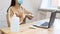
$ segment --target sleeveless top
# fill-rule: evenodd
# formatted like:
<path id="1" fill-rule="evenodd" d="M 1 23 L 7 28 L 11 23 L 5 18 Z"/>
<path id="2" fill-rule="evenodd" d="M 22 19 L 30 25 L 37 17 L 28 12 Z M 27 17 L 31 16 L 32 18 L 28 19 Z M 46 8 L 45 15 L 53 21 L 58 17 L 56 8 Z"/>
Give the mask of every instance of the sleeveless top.
<path id="1" fill-rule="evenodd" d="M 20 21 L 19 23 L 19 17 L 17 17 L 15 13 L 14 14 L 10 19 L 10 29 L 12 32 L 16 32 L 19 31 L 20 27 L 19 29 L 19 25 Z"/>

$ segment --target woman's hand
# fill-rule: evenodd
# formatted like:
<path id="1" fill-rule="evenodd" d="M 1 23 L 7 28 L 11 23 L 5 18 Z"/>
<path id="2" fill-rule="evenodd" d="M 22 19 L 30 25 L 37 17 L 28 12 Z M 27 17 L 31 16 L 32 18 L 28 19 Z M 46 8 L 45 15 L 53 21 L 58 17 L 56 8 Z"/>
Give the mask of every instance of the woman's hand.
<path id="1" fill-rule="evenodd" d="M 31 20 L 33 17 L 33 15 L 31 14 L 27 14 L 26 17 Z"/>

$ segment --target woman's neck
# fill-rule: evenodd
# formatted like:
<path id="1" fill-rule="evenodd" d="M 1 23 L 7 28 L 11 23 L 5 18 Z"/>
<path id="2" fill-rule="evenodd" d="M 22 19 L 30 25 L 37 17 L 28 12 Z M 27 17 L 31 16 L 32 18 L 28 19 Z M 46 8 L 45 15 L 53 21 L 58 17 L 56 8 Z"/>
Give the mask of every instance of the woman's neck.
<path id="1" fill-rule="evenodd" d="M 14 6 L 14 7 L 18 9 L 22 6 L 17 4 Z"/>

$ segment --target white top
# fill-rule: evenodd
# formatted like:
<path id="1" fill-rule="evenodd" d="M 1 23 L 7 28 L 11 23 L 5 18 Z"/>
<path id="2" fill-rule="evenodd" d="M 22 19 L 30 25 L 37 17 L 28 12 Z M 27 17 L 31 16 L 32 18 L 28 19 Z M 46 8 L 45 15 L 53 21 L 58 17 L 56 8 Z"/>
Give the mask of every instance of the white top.
<path id="1" fill-rule="evenodd" d="M 10 25 L 11 27 L 10 28 L 12 32 L 16 32 L 19 31 L 19 25 L 20 21 L 19 23 L 19 17 L 17 17 L 15 13 L 14 14 L 10 19 Z"/>

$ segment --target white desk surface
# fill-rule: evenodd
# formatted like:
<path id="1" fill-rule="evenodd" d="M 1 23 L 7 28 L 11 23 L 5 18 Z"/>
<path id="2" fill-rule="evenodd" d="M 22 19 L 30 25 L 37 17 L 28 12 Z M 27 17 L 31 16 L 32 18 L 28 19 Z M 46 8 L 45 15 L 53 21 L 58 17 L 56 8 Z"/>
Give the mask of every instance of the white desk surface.
<path id="1" fill-rule="evenodd" d="M 33 29 L 29 28 L 35 23 L 37 22 L 34 22 L 28 23 L 21 25 L 20 24 L 20 28 L 21 28 L 19 32 L 11 32 L 9 27 L 7 28 L 2 28 L 1 31 L 2 33 L 9 34 L 60 34 L 60 19 L 56 19 L 53 25 L 54 26 L 48 29 L 39 28 Z M 48 19 L 47 19 L 43 21 L 48 21 Z"/>

